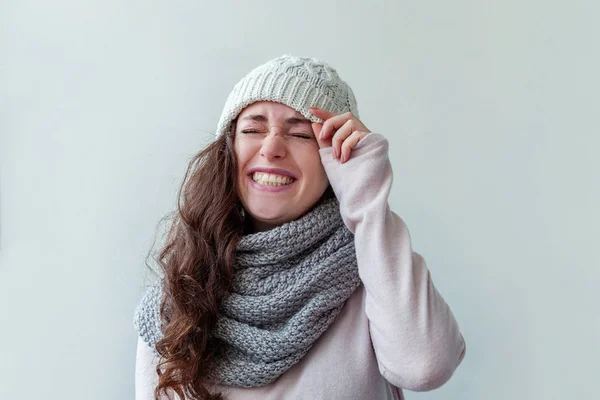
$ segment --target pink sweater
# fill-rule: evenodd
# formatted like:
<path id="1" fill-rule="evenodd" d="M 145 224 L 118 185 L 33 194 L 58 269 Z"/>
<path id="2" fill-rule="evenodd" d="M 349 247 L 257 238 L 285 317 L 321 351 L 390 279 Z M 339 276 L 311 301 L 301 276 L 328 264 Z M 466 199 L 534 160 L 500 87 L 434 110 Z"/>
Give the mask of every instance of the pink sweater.
<path id="1" fill-rule="evenodd" d="M 382 134 L 372 133 L 361 140 L 353 150 L 350 159 L 344 164 L 333 158 L 331 147 L 319 150 L 326 173 L 340 203 L 341 214 L 345 224 L 355 234 L 355 246 L 359 272 L 362 283 L 351 296 L 334 322 L 300 361 L 269 385 L 255 388 L 215 387 L 231 400 L 318 399 L 404 399 L 402 389 L 425 391 L 436 389 L 448 381 L 464 357 L 466 349 L 465 342 L 450 308 L 435 287 L 423 257 L 412 249 L 409 232 L 403 220 L 389 208 L 388 199 L 392 181 L 392 171 L 388 156 L 388 142 Z M 155 368 L 157 360 L 148 345 L 138 340 L 135 381 L 136 400 L 151 400 L 157 380 Z"/>

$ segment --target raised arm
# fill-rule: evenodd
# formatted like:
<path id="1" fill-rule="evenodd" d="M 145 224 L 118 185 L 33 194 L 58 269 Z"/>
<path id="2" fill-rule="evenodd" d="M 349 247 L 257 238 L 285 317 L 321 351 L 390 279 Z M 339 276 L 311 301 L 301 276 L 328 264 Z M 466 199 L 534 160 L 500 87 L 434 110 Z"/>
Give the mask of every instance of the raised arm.
<path id="1" fill-rule="evenodd" d="M 349 160 L 343 164 L 333 157 L 331 147 L 319 149 L 324 167 L 340 204 L 341 214 L 346 225 L 355 235 L 355 245 L 360 277 L 366 289 L 366 301 L 365 312 L 369 321 L 370 334 L 381 374 L 393 385 L 415 391 L 425 391 L 435 389 L 447 382 L 463 359 L 466 349 L 465 342 L 450 308 L 435 287 L 423 257 L 412 249 L 409 232 L 403 220 L 390 209 L 388 199 L 392 181 L 392 171 L 388 156 L 388 141 L 380 133 L 370 133 L 355 146 Z"/>

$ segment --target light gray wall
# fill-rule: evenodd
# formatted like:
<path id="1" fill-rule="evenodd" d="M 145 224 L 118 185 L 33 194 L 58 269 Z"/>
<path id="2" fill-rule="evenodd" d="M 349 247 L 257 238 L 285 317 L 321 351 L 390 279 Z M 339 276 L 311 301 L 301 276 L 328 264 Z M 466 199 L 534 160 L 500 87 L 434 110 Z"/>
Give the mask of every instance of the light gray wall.
<path id="1" fill-rule="evenodd" d="M 408 224 L 416 251 L 424 255 L 438 288 L 452 307 L 467 341 L 467 356 L 449 383 L 430 393 L 407 393 L 407 399 L 592 399 L 600 357 L 598 304 L 600 275 L 599 142 L 599 3 L 594 1 L 408 2 L 327 1 L 281 2 L 219 1 L 12 1 L 0 4 L 0 399 L 132 399 L 136 334 L 131 325 L 133 310 L 142 292 L 144 261 L 160 217 L 170 210 L 188 158 L 210 139 L 229 89 L 251 68 L 282 53 L 321 57 L 333 65 L 355 90 L 363 123 L 388 137 L 395 176 L 391 206 Z"/>

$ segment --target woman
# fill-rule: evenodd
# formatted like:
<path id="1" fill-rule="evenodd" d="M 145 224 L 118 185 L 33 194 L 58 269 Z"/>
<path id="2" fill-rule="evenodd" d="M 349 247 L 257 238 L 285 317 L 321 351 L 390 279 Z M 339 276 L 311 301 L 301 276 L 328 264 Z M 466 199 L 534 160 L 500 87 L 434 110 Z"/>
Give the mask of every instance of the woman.
<path id="1" fill-rule="evenodd" d="M 421 391 L 436 389 L 447 381 L 465 356 L 465 343 L 452 312 L 433 284 L 423 257 L 412 250 L 410 236 L 404 221 L 389 208 L 388 201 L 392 180 L 387 141 L 381 134 L 370 132 L 360 120 L 353 91 L 329 65 L 317 59 L 283 55 L 258 67 L 237 83 L 226 102 L 218 127 L 216 140 L 192 159 L 179 194 L 179 208 L 158 259 L 164 273 L 157 285 L 148 290 L 137 309 L 134 322 L 139 334 L 136 367 L 136 399 L 159 399 L 170 393 L 186 399 L 403 399 L 402 389 Z"/>

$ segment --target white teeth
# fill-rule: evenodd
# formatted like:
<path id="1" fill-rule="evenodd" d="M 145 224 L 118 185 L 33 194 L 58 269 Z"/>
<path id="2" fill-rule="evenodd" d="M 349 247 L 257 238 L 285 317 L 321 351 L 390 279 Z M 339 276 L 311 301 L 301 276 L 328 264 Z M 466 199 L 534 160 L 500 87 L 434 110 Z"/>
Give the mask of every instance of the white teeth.
<path id="1" fill-rule="evenodd" d="M 295 179 L 285 176 L 270 174 L 259 172 L 255 172 L 252 177 L 253 180 L 258 183 L 263 185 L 276 186 L 281 186 L 286 185 L 292 183 Z"/>

